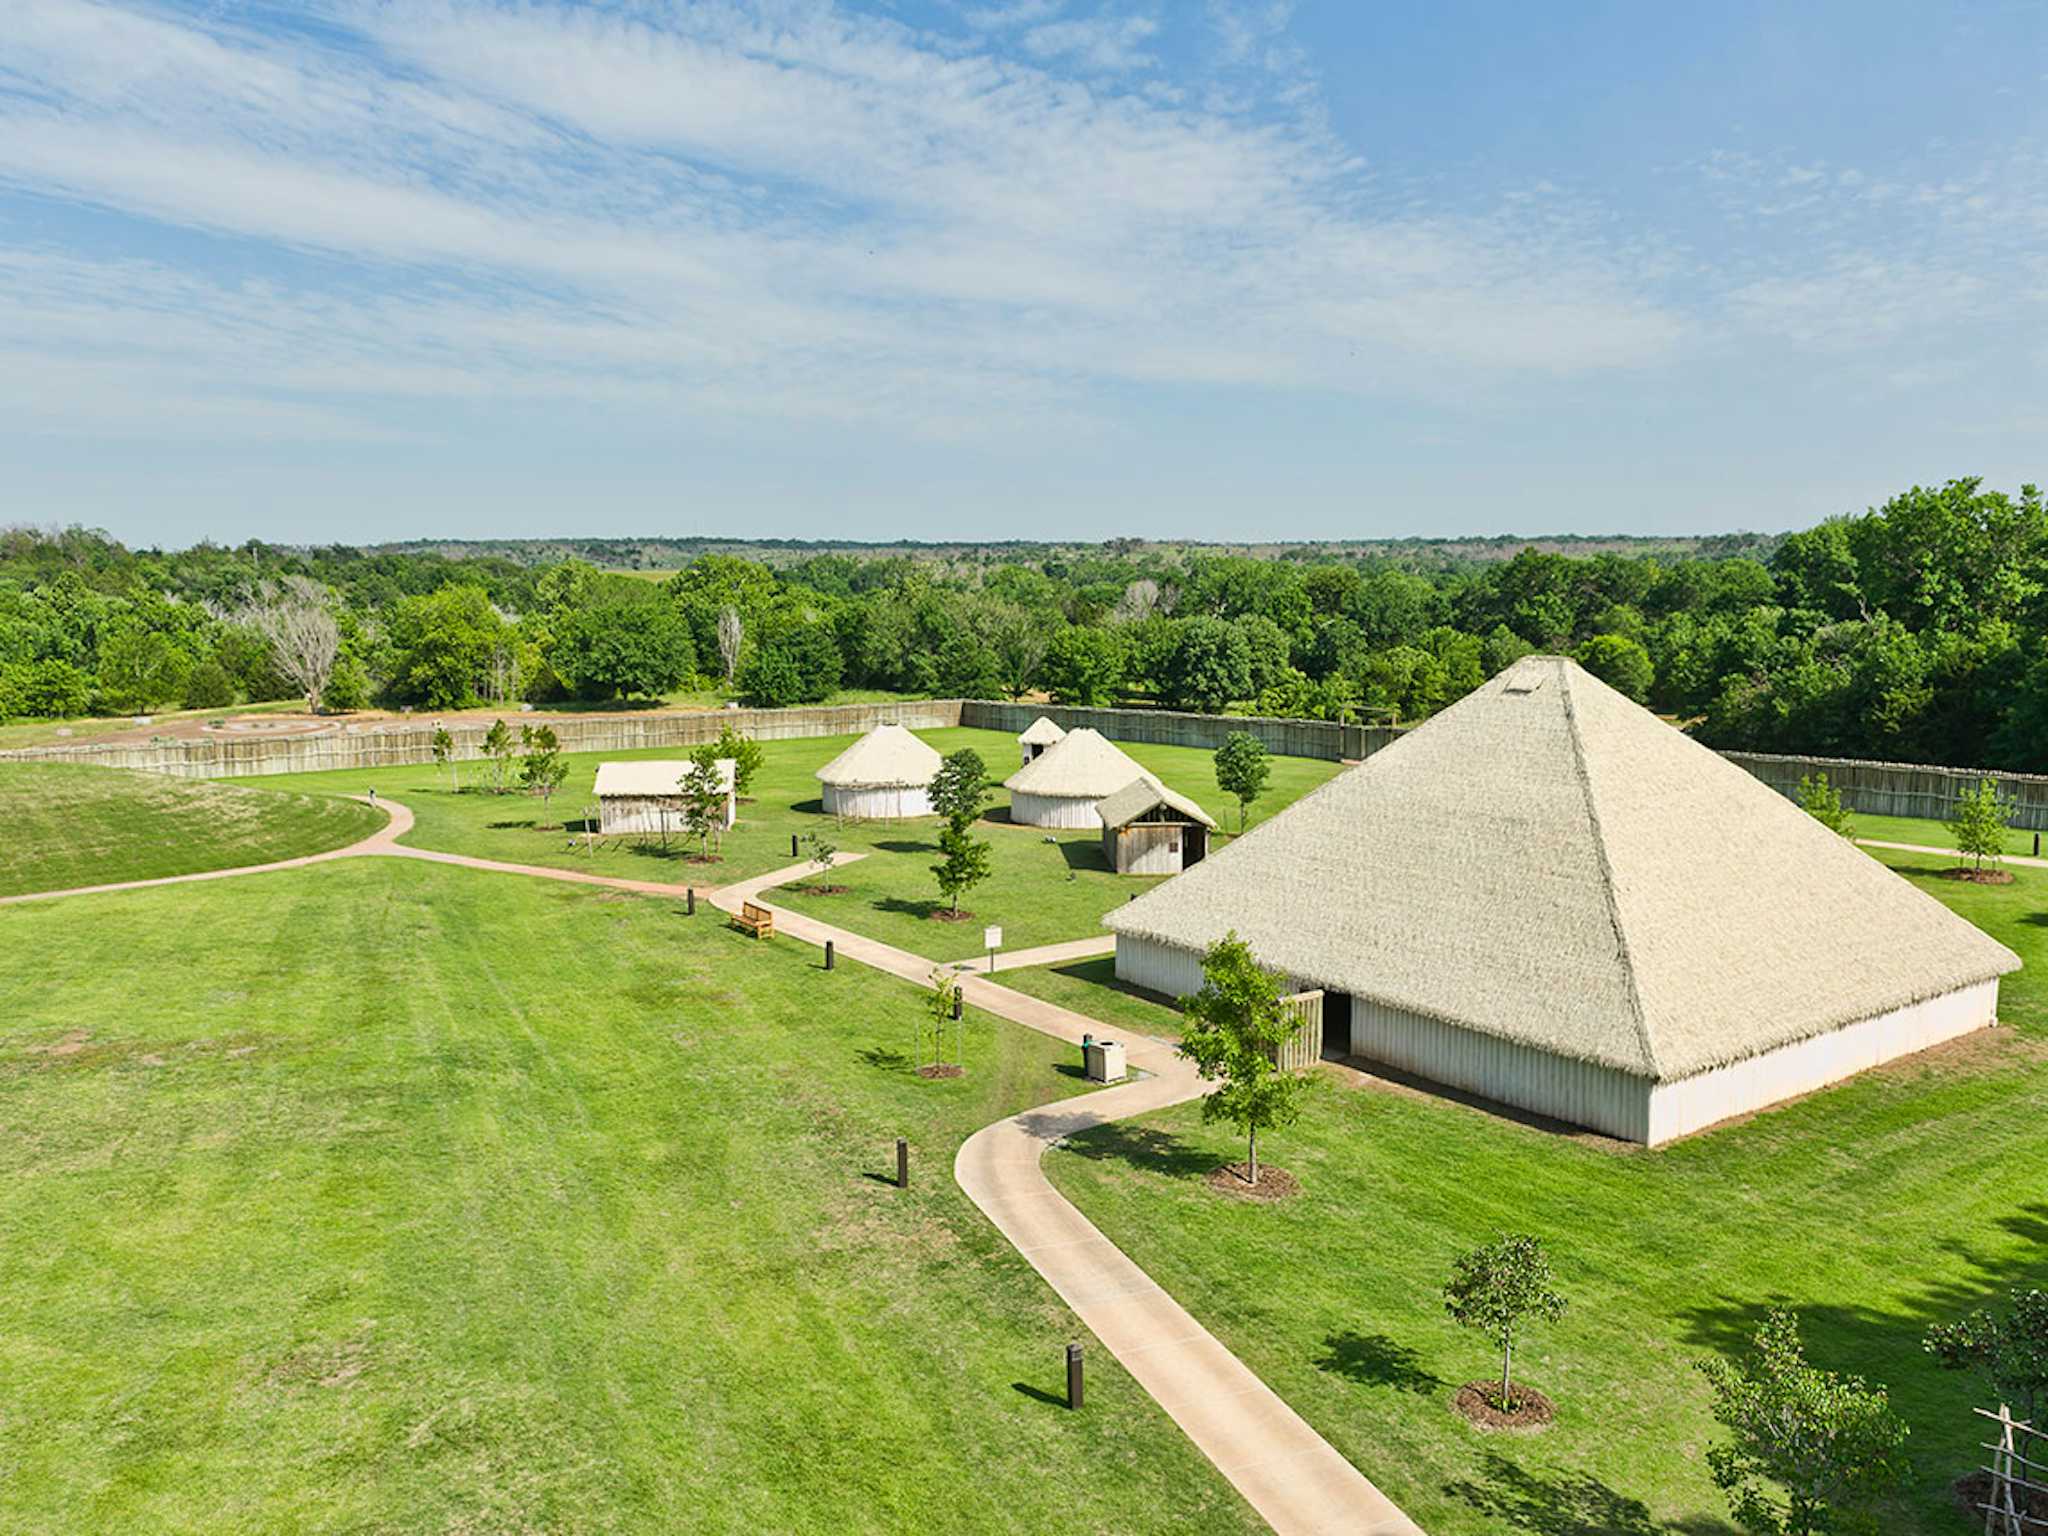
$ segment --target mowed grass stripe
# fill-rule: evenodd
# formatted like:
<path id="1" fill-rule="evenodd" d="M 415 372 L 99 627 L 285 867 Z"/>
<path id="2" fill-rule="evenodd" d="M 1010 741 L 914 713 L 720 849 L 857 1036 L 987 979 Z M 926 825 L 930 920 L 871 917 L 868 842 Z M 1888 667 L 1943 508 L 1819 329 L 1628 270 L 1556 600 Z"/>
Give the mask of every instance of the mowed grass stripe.
<path id="1" fill-rule="evenodd" d="M 381 859 L 0 913 L 0 1441 L 11 1519 L 30 1529 L 741 1531 L 1247 1531 L 1257 1522 L 1175 1428 L 1105 1355 L 1091 1361 L 1091 1412 L 1072 1416 L 1015 1388 L 1058 1390 L 1058 1350 L 1079 1326 L 952 1185 L 951 1153 L 980 1124 L 1078 1088 L 1061 1044 L 970 1014 L 965 1080 L 928 1085 L 905 1071 L 918 992 L 858 966 L 822 974 L 813 951 L 752 941 L 665 902 Z M 880 1182 L 896 1134 L 913 1138 L 917 1172 L 907 1193 Z"/>
<path id="2" fill-rule="evenodd" d="M 362 840 L 385 824 L 382 813 L 351 801 L 281 790 L 64 764 L 0 762 L 0 821 L 8 829 L 0 848 L 0 896 L 82 887 L 266 863 L 323 852 Z"/>

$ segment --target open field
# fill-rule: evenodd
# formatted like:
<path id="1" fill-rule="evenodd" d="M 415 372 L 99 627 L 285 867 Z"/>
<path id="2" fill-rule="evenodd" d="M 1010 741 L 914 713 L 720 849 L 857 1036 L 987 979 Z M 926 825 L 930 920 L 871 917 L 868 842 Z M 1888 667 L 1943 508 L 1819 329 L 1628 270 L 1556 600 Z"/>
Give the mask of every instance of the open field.
<path id="1" fill-rule="evenodd" d="M 1153 995 L 1126 986 L 1116 981 L 1113 955 L 1072 962 L 999 971 L 995 979 L 1003 985 L 1101 1020 L 1112 1027 L 1168 1039 L 1178 1038 L 1182 1023 L 1179 1011 Z"/>
<path id="2" fill-rule="evenodd" d="M 1048 833 L 1007 824 L 1007 794 L 997 787 L 983 833 L 994 846 L 994 874 L 963 903 L 977 914 L 973 922 L 954 924 L 929 919 L 938 894 L 929 868 L 936 859 L 937 818 L 840 826 L 821 812 L 815 771 L 857 738 L 837 737 L 764 742 L 764 769 L 716 863 L 698 864 L 680 836 L 665 849 L 658 842 L 620 841 L 588 854 L 572 834 L 594 810 L 590 790 L 599 761 L 682 755 L 674 748 L 627 754 L 571 755 L 570 776 L 550 811 L 531 795 L 479 793 L 490 769 L 478 762 L 459 765 L 464 792 L 453 791 L 449 772 L 431 765 L 279 776 L 265 782 L 315 794 L 360 794 L 371 788 L 404 802 L 418 818 L 406 841 L 411 845 L 507 861 L 700 886 L 724 884 L 789 866 L 791 836 L 818 830 L 843 851 L 869 855 L 835 872 L 830 883 L 847 886 L 845 893 L 810 897 L 785 887 L 774 899 L 853 930 L 941 960 L 975 955 L 985 921 L 1003 925 L 1007 947 L 1018 948 L 1094 934 L 1102 914 L 1157 880 L 1114 876 L 1100 856 L 1099 833 Z M 1211 754 L 1190 748 L 1131 745 L 1127 749 L 1137 761 L 1201 803 L 1222 823 L 1235 827 L 1235 806 L 1216 791 Z M 1276 757 L 1268 793 L 1255 809 L 1254 824 L 1340 770 L 1335 763 Z M 998 781 L 1015 768 L 1017 748 L 1010 734 L 952 728 L 918 733 L 942 754 L 970 746 L 980 752 Z"/>
<path id="3" fill-rule="evenodd" d="M 967 1022 L 967 1078 L 928 1085 L 905 1071 L 916 991 L 856 966 L 825 975 L 807 948 L 753 942 L 674 904 L 491 874 L 382 860 L 0 911 L 0 1452 L 9 1530 L 1244 1532 L 1257 1524 L 1235 1495 L 1103 1352 L 1091 1351 L 1088 1412 L 1055 1407 L 1061 1346 L 1079 1326 L 961 1195 L 949 1174 L 957 1142 L 989 1119 L 1080 1088 L 1063 1045 L 977 1015 Z M 899 1133 L 914 1142 L 914 1187 L 901 1193 L 878 1179 Z"/>
<path id="4" fill-rule="evenodd" d="M 1886 1382 L 1912 1430 L 1916 1484 L 1888 1532 L 1960 1532 L 1946 1484 L 1972 1461 L 1980 1382 L 1936 1370 L 1918 1346 L 1924 1326 L 2048 1277 L 2048 1206 L 2035 1173 L 2048 1156 L 2048 875 L 2027 871 L 2012 886 L 1985 888 L 1935 878 L 1943 860 L 1899 854 L 1888 861 L 2021 953 L 2029 967 L 2005 982 L 2005 1027 L 1872 1073 L 1822 1094 L 1652 1153 L 1552 1134 L 1402 1088 L 1357 1088 L 1326 1071 L 1298 1128 L 1262 1140 L 1262 1152 L 1301 1176 L 1306 1194 L 1287 1206 L 1255 1207 L 1218 1201 L 1199 1176 L 1243 1150 L 1227 1128 L 1201 1126 L 1197 1105 L 1079 1137 L 1047 1160 L 1055 1181 L 1098 1225 L 1436 1536 L 1515 1530 L 1628 1536 L 1728 1530 L 1700 1454 L 1716 1435 L 1693 1359 L 1737 1348 L 1768 1301 L 1799 1308 L 1815 1360 Z M 1439 1295 L 1453 1256 L 1505 1230 L 1537 1232 L 1552 1247 L 1573 1311 L 1518 1352 L 1519 1374 L 1560 1401 L 1559 1422 L 1536 1436 L 1484 1435 L 1453 1414 L 1448 1393 L 1489 1370 L 1487 1345 L 1446 1318 Z"/>
<path id="5" fill-rule="evenodd" d="M 1939 820 L 1871 815 L 1850 813 L 1851 830 L 1856 837 L 1953 849 L 1954 840 L 1945 823 Z M 2016 855 L 2032 855 L 2035 833 L 2009 828 L 2004 833 L 2004 853 Z"/>
<path id="6" fill-rule="evenodd" d="M 0 895 L 151 878 L 267 862 L 325 851 L 359 841 L 385 824 L 383 814 L 369 807 L 328 797 L 222 783 L 188 781 L 118 770 L 35 763 L 0 763 L 0 822 L 7 830 L 0 848 Z"/>

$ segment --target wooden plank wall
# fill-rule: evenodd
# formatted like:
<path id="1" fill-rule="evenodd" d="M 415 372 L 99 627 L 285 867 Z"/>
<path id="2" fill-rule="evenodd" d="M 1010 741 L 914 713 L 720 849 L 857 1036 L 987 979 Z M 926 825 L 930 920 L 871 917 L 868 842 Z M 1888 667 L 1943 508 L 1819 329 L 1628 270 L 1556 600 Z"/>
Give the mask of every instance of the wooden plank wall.
<path id="1" fill-rule="evenodd" d="M 2026 830 L 2048 830 L 2048 776 L 1975 769 L 1808 756 L 1730 752 L 1721 754 L 1788 798 L 1795 798 L 1800 779 L 1824 772 L 1851 813 L 1938 819 L 1947 819 L 1959 794 L 1975 789 L 1985 776 L 1997 781 L 2001 794 L 2016 804 L 2011 826 Z"/>
<path id="2" fill-rule="evenodd" d="M 1294 994 L 1283 999 L 1283 1005 L 1301 1021 L 1276 1054 L 1276 1065 L 1283 1070 L 1305 1070 L 1320 1061 L 1322 1032 L 1324 992 L 1319 989 Z"/>

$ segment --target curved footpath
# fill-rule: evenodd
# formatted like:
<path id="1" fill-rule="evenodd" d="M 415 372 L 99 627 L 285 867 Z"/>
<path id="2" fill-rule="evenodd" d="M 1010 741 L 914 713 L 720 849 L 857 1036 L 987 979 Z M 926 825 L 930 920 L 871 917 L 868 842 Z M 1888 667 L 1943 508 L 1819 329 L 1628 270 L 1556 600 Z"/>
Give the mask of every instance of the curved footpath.
<path id="1" fill-rule="evenodd" d="M 1041 1166 L 1043 1153 L 1068 1135 L 1200 1097 L 1206 1089 L 1194 1069 L 1165 1042 L 1138 1035 L 1126 1041 L 1127 1063 L 1145 1075 L 1127 1084 L 1030 1110 L 989 1125 L 968 1138 L 955 1157 L 955 1176 L 963 1190 L 1277 1533 L 1285 1536 L 1422 1536 L 1421 1529 L 1052 1187 Z M 925 985 L 936 968 L 956 971 L 966 1000 L 987 1012 L 1077 1045 L 1103 1023 L 989 981 L 986 960 L 945 965 L 760 900 L 761 892 L 804 876 L 813 866 L 802 864 L 705 892 L 716 908 L 732 914 L 747 900 L 772 907 L 778 933 L 821 946 L 829 939 L 841 955 L 916 984 Z M 237 877 L 359 857 L 395 857 L 678 898 L 689 888 L 400 846 L 414 819 L 402 803 L 379 798 L 389 820 L 378 832 L 349 847 L 265 864 L 0 898 L 0 905 Z M 1114 952 L 1110 940 L 1086 939 L 1003 955 L 1000 964 L 1053 963 Z"/>
<path id="2" fill-rule="evenodd" d="M 1040 1163 L 1045 1151 L 1068 1135 L 1200 1097 L 1207 1089 L 1193 1068 L 1165 1042 L 1140 1036 L 1126 1040 L 1127 1063 L 1149 1075 L 1125 1085 L 1029 1110 L 983 1128 L 964 1142 L 955 1160 L 955 1177 L 969 1197 L 1280 1536 L 1422 1536 L 1420 1528 L 1051 1186 Z M 832 939 L 838 952 L 914 982 L 928 981 L 934 962 L 760 900 L 761 892 L 801 875 L 810 866 L 799 866 L 712 892 L 713 903 L 730 912 L 749 900 L 775 911 L 777 932 L 817 944 Z M 1072 1043 L 1105 1027 L 1099 1021 L 998 985 L 971 971 L 960 972 L 963 994 L 973 1006 Z"/>

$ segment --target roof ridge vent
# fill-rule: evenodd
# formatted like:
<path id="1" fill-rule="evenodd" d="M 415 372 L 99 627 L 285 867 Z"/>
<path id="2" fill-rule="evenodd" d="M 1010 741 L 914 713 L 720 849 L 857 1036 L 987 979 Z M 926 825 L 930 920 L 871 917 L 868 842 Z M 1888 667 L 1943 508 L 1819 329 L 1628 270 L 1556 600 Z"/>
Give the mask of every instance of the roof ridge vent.
<path id="1" fill-rule="evenodd" d="M 1532 661 L 1524 660 L 1511 667 L 1505 677 L 1502 691 L 1507 694 L 1518 695 L 1533 693 L 1541 688 L 1547 677 L 1548 669 Z"/>

